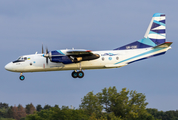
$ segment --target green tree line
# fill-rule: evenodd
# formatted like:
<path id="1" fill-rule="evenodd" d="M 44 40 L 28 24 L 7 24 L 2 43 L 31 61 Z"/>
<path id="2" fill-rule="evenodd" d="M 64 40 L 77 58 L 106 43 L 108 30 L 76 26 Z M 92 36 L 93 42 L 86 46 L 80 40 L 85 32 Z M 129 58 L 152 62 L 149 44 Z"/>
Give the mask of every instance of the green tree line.
<path id="1" fill-rule="evenodd" d="M 49 105 L 45 105 L 43 108 L 40 104 L 35 107 L 32 103 L 28 104 L 24 107 L 21 105 L 8 106 L 8 104 L 4 103 L 0 103 L 0 120 L 178 120 L 178 111 L 169 111 L 165 112 L 150 108 L 146 108 L 147 104 L 145 95 L 132 90 L 131 91 L 125 88 L 118 92 L 116 88 L 117 87 L 108 87 L 110 88 L 106 88 L 102 89 L 102 91 L 95 94 L 92 92 L 90 92 L 83 97 L 79 106 L 79 108 L 75 109 L 70 108 L 67 106 L 62 106 L 60 109 L 58 105 L 56 105 L 53 107 Z"/>

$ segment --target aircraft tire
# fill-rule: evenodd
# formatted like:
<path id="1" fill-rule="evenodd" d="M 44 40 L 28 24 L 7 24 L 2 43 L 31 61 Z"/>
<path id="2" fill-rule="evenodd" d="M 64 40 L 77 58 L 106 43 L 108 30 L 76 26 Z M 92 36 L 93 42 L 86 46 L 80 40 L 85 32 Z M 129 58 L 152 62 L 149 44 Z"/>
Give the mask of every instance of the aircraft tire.
<path id="1" fill-rule="evenodd" d="M 25 79 L 25 76 L 22 75 L 18 78 L 22 81 Z"/>
<path id="2" fill-rule="evenodd" d="M 84 72 L 82 71 L 81 71 L 77 72 L 78 79 L 79 78 L 83 78 L 84 76 Z"/>
<path id="3" fill-rule="evenodd" d="M 72 73 L 72 77 L 75 78 L 79 77 L 78 76 L 78 73 L 74 71 Z"/>

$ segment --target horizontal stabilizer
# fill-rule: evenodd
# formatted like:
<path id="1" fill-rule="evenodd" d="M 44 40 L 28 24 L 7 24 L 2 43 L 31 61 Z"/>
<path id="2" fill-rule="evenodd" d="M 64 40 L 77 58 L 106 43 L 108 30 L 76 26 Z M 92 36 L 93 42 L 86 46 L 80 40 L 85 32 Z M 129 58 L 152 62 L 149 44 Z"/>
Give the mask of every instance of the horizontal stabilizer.
<path id="1" fill-rule="evenodd" d="M 163 43 L 157 46 L 153 47 L 154 48 L 165 48 L 169 47 L 172 43 L 173 42 L 166 42 L 164 43 Z"/>

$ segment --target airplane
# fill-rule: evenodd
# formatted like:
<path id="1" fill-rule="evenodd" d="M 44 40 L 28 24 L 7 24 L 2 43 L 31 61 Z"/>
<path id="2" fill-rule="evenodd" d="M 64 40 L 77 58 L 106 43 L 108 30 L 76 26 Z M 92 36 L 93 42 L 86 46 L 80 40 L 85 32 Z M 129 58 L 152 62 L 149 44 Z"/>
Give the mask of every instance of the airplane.
<path id="1" fill-rule="evenodd" d="M 9 63 L 5 66 L 5 69 L 12 72 L 17 72 L 21 73 L 19 79 L 21 80 L 25 80 L 25 76 L 21 74 L 27 72 L 37 72 L 50 71 L 54 71 L 73 70 L 72 74 L 71 74 L 73 78 L 83 78 L 84 74 L 83 70 L 96 69 L 102 69 L 119 68 L 128 65 L 137 61 L 143 60 L 148 58 L 165 54 L 167 50 L 171 49 L 170 44 L 171 46 L 172 42 L 166 42 L 166 29 L 165 22 L 166 18 L 164 13 L 155 13 L 152 18 L 151 21 L 143 38 L 139 40 L 112 50 L 98 51 L 94 51 L 82 49 L 68 49 L 48 51 L 47 47 L 45 52 L 44 54 L 43 45 L 42 46 L 42 53 L 39 54 L 37 53 L 29 55 L 25 55 L 21 56 L 16 60 Z"/>

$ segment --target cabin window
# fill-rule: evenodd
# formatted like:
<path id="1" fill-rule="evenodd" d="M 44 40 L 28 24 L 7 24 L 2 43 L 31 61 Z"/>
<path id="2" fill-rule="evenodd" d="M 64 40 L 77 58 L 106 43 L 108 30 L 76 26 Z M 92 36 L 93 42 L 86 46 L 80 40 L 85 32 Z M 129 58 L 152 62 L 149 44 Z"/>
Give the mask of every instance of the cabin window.
<path id="1" fill-rule="evenodd" d="M 116 57 L 116 60 L 119 60 L 119 57 Z"/>
<path id="2" fill-rule="evenodd" d="M 104 61 L 104 57 L 102 57 L 102 61 Z"/>

